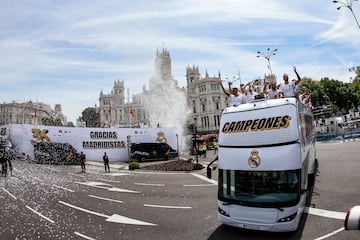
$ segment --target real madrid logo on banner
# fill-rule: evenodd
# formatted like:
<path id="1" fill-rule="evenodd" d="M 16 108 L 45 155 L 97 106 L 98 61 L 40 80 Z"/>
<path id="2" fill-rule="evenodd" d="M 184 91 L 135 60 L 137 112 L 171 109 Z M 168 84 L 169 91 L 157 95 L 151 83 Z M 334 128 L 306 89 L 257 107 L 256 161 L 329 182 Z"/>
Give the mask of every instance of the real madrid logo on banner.
<path id="1" fill-rule="evenodd" d="M 261 159 L 259 155 L 258 156 L 259 152 L 256 150 L 252 150 L 250 154 L 251 154 L 249 158 L 248 159 L 248 165 L 253 168 L 254 168 L 258 167 L 261 163 Z"/>

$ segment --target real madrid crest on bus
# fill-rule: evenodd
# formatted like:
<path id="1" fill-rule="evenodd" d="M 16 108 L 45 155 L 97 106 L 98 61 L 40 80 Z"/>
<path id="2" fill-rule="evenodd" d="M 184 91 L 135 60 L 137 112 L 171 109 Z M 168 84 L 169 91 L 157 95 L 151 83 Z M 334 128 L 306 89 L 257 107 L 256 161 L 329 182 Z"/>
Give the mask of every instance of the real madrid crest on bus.
<path id="1" fill-rule="evenodd" d="M 248 164 L 251 168 L 255 168 L 259 166 L 261 163 L 261 159 L 259 155 L 258 156 L 259 152 L 257 150 L 253 150 L 249 153 L 251 154 L 249 158 L 248 159 Z"/>

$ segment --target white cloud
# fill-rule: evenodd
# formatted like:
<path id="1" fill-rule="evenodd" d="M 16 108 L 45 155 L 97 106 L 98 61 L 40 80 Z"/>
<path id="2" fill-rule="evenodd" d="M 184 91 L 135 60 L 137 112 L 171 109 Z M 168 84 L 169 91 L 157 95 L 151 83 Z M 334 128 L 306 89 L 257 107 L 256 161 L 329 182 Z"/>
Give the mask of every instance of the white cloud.
<path id="1" fill-rule="evenodd" d="M 256 58 L 256 51 L 264 51 L 268 48 L 279 48 L 277 56 L 272 56 L 271 62 L 274 73 L 281 76 L 283 72 L 291 73 L 293 64 L 297 66 L 301 75 L 319 79 L 324 76 L 345 81 L 349 79 L 347 68 L 359 64 L 360 46 L 358 42 L 360 31 L 350 13 L 346 9 L 336 10 L 336 6 L 331 2 L 307 0 L 283 1 L 205 0 L 167 1 L 163 0 L 147 1 L 93 1 L 47 2 L 35 0 L 27 3 L 15 1 L 3 1 L 0 11 L 0 80 L 0 102 L 28 98 L 36 99 L 36 89 L 43 91 L 39 99 L 45 102 L 62 104 L 64 112 L 70 114 L 69 118 L 73 121 L 81 114 L 81 110 L 98 102 L 99 93 L 102 88 L 104 92 L 110 92 L 115 79 L 122 79 L 132 95 L 141 91 L 143 86 L 147 85 L 154 72 L 154 61 L 156 49 L 167 48 L 170 52 L 172 60 L 172 74 L 181 86 L 186 86 L 185 72 L 188 65 L 199 65 L 203 77 L 207 69 L 210 76 L 215 75 L 220 71 L 222 77 L 232 77 L 240 71 L 242 80 L 246 82 L 263 75 L 267 72 L 265 59 Z M 79 96 L 75 94 L 78 88 L 85 92 Z M 359 5 L 354 4 L 354 10 L 359 12 Z"/>

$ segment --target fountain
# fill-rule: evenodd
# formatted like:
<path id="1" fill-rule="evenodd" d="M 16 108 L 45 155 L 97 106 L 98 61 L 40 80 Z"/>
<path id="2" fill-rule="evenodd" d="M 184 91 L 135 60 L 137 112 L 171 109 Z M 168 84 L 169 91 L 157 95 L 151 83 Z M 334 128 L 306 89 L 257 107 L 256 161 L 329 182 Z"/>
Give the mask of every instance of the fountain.
<path id="1" fill-rule="evenodd" d="M 174 128 L 179 129 L 179 135 L 183 136 L 185 125 L 191 110 L 187 107 L 186 90 L 183 88 L 179 88 L 176 80 L 173 79 L 171 75 L 171 61 L 169 52 L 165 49 L 161 52 L 157 51 L 155 62 L 155 76 L 150 80 L 149 89 L 145 91 L 141 98 L 141 103 L 145 111 L 146 117 L 151 128 L 159 127 L 164 128 Z"/>

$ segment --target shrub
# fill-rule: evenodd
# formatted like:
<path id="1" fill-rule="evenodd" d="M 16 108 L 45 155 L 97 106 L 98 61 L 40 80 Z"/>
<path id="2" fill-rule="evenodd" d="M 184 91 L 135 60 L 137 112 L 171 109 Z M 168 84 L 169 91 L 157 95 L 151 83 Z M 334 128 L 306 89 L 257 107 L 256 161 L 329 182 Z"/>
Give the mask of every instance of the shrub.
<path id="1" fill-rule="evenodd" d="M 139 169 L 140 168 L 140 164 L 138 162 L 134 161 L 132 162 L 130 162 L 129 165 L 129 170 Z"/>
<path id="2" fill-rule="evenodd" d="M 187 159 L 188 163 L 192 163 L 193 162 L 193 158 L 192 157 L 188 157 L 188 161 Z"/>
<path id="3" fill-rule="evenodd" d="M 202 164 L 198 163 L 194 163 L 193 166 L 193 170 L 200 170 L 204 168 L 204 166 Z"/>

